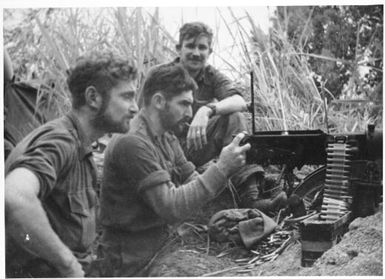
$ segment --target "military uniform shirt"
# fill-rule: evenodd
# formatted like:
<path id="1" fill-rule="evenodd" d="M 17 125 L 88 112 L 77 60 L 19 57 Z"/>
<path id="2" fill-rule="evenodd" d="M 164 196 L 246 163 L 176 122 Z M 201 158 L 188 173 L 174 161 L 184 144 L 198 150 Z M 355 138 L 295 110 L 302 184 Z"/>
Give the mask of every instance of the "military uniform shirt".
<path id="1" fill-rule="evenodd" d="M 210 168 L 203 175 L 198 175 L 193 164 L 186 159 L 178 140 L 175 136 L 167 132 L 160 135 L 156 133 L 143 110 L 132 120 L 129 133 L 125 135 L 115 135 L 106 149 L 105 157 L 104 174 L 101 193 L 101 222 L 105 227 L 134 232 L 161 226 L 178 220 L 191 213 L 197 207 L 214 197 L 223 190 L 227 180 L 215 165 Z"/>
<path id="2" fill-rule="evenodd" d="M 89 254 L 92 243 L 95 239 L 96 234 L 95 221 L 95 206 L 97 198 L 94 188 L 96 181 L 96 168 L 93 161 L 90 147 L 85 145 L 85 136 L 75 115 L 71 113 L 60 118 L 47 123 L 33 131 L 20 142 L 11 153 L 6 162 L 6 174 L 16 168 L 26 168 L 36 175 L 40 184 L 40 189 L 38 197 L 41 201 L 53 229 L 65 245 L 69 247 L 78 258 L 83 258 Z"/>
<path id="3" fill-rule="evenodd" d="M 194 79 L 198 86 L 198 90 L 194 94 L 194 99 L 193 110 L 194 114 L 202 106 L 212 102 L 215 100 L 220 101 L 231 96 L 236 95 L 242 95 L 242 94 L 238 87 L 223 74 L 211 65 L 206 65 L 200 72 L 196 78 Z M 180 63 L 180 58 L 177 58 L 169 64 L 176 64 Z"/>

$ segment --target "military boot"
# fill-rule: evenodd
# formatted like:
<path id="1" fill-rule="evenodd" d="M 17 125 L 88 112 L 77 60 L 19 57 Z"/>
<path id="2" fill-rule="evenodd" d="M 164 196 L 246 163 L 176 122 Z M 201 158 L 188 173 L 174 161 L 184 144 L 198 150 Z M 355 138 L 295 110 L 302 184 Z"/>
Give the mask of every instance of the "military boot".
<path id="1" fill-rule="evenodd" d="M 239 193 L 240 201 L 240 206 L 243 208 L 253 208 L 252 205 L 253 202 L 260 199 L 260 192 L 259 188 L 264 175 L 261 174 L 259 175 L 253 175 L 248 178 L 239 188 L 238 195 Z"/>

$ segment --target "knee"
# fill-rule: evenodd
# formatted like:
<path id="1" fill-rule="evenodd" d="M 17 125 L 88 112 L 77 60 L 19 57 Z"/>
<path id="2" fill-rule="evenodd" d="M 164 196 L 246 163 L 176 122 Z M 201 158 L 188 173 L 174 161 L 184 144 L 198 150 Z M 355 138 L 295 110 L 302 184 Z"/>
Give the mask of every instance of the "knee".
<path id="1" fill-rule="evenodd" d="M 246 122 L 246 118 L 244 114 L 240 112 L 233 112 L 235 113 L 231 113 L 227 116 L 229 117 L 229 122 L 244 123 Z"/>
<path id="2" fill-rule="evenodd" d="M 244 114 L 240 112 L 235 112 L 227 115 L 228 119 L 228 126 L 233 133 L 246 132 L 244 131 L 248 132 L 247 123 L 246 118 Z"/>

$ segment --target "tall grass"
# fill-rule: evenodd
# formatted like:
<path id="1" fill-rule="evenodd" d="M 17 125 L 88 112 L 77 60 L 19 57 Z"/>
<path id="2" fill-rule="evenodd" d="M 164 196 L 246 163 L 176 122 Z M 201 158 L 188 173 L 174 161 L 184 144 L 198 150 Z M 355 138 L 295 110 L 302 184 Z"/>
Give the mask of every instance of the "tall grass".
<path id="1" fill-rule="evenodd" d="M 237 32 L 230 31 L 234 26 L 230 27 L 226 22 L 227 27 L 243 56 L 243 67 L 239 68 L 240 78 L 250 71 L 254 71 L 255 81 L 256 127 L 260 130 L 280 130 L 321 129 L 330 133 L 345 132 L 365 132 L 368 123 L 374 123 L 382 129 L 382 102 L 376 104 L 367 100 L 347 100 L 343 101 L 335 100 L 332 93 L 322 85 L 320 91 L 315 82 L 316 77 L 310 68 L 308 61 L 309 54 L 301 52 L 302 46 L 295 46 L 290 43 L 285 33 L 285 20 L 282 25 L 277 21 L 274 29 L 271 29 L 270 34 L 264 34 L 255 21 L 246 11 L 244 16 L 238 17 L 229 9 L 232 24 L 235 25 Z M 356 65 L 352 68 L 357 71 L 360 60 L 357 53 L 355 61 L 343 61 L 332 57 L 311 55 L 321 61 L 326 61 L 330 63 L 350 63 Z M 300 42 L 306 42 L 306 27 L 300 37 Z M 247 18 L 250 28 L 245 28 L 243 18 Z M 244 79 L 245 89 L 249 91 L 247 87 L 247 79 Z M 373 113 L 375 106 L 378 113 Z M 353 76 L 358 74 L 354 72 Z"/>
<path id="2" fill-rule="evenodd" d="M 152 14 L 140 8 L 67 8 L 65 9 L 41 9 L 37 10 L 29 9 L 23 11 L 24 20 L 19 24 L 4 30 L 4 42 L 11 56 L 17 75 L 23 80 L 35 84 L 39 89 L 39 100 L 45 100 L 45 104 L 40 104 L 40 107 L 49 106 L 57 112 L 56 116 L 62 115 L 70 109 L 70 97 L 66 83 L 66 72 L 79 55 L 91 50 L 111 49 L 132 59 L 138 67 L 140 77 L 143 78 L 150 67 L 156 64 L 164 62 L 176 56 L 174 50 L 175 41 L 169 33 L 160 25 L 158 12 L 156 8 Z M 4 11 L 4 21 L 11 20 L 13 14 L 21 12 L 10 9 Z"/>
<path id="3" fill-rule="evenodd" d="M 156 8 L 152 13 L 143 8 L 80 8 L 24 10 L 24 21 L 12 28 L 4 29 L 4 42 L 22 79 L 27 80 L 32 76 L 40 90 L 40 100 L 44 100 L 43 106 L 52 106 L 59 116 L 70 109 L 70 99 L 66 85 L 66 71 L 78 56 L 89 50 L 112 49 L 133 59 L 138 67 L 141 81 L 151 66 L 168 61 L 177 56 L 174 49 L 176 42 L 160 22 L 159 12 Z M 301 52 L 301 46 L 294 46 L 289 42 L 285 33 L 285 20 L 282 27 L 278 21 L 274 29 L 268 34 L 263 33 L 252 16 L 245 11 L 243 15 L 237 17 L 232 9 L 228 8 L 225 15 L 224 9 L 218 9 L 218 14 L 234 43 L 230 51 L 241 53 L 239 63 L 231 62 L 217 55 L 231 72 L 233 77 L 244 89 L 246 99 L 249 99 L 249 72 L 254 71 L 255 80 L 256 128 L 260 130 L 322 129 L 331 132 L 353 132 L 365 130 L 367 123 L 376 121 L 382 128 L 382 103 L 378 113 L 374 115 L 368 102 L 352 102 L 335 100 L 327 88 L 319 90 L 315 84 L 315 79 L 308 63 L 309 54 Z M 316 58 L 329 63 L 359 63 L 358 58 L 354 61 L 341 61 L 327 56 L 317 56 Z M 10 20 L 15 10 L 4 10 L 4 21 Z M 306 27 L 300 37 L 300 44 L 307 41 Z"/>

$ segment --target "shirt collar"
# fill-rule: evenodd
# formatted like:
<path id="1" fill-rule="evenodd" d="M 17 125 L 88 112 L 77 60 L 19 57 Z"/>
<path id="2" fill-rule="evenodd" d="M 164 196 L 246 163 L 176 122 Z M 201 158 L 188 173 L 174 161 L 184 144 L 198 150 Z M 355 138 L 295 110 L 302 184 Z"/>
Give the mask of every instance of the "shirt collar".
<path id="1" fill-rule="evenodd" d="M 80 124 L 80 123 L 76 115 L 72 112 L 71 112 L 66 115 L 72 124 L 74 129 L 77 133 L 77 134 L 79 141 L 79 155 L 81 159 L 82 159 L 87 156 L 92 154 L 92 149 L 91 145 L 87 145 L 86 142 L 86 135 Z"/>

